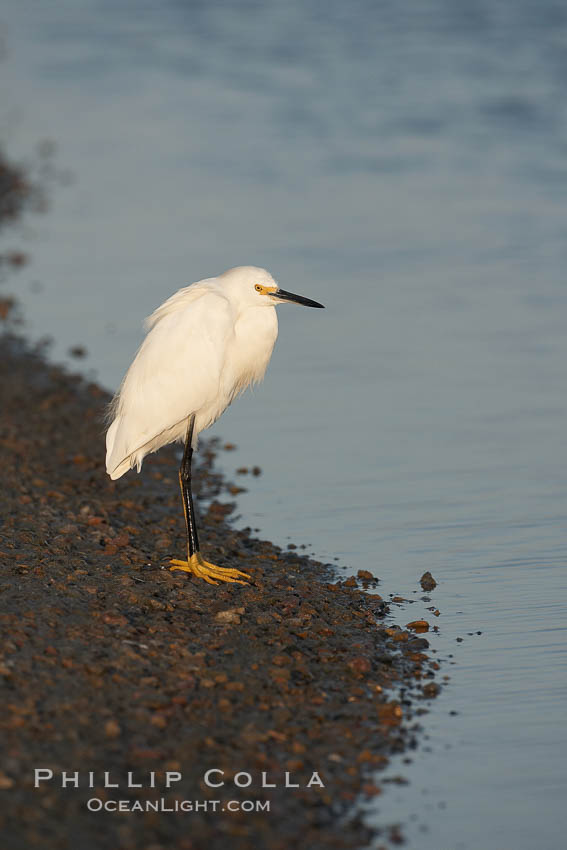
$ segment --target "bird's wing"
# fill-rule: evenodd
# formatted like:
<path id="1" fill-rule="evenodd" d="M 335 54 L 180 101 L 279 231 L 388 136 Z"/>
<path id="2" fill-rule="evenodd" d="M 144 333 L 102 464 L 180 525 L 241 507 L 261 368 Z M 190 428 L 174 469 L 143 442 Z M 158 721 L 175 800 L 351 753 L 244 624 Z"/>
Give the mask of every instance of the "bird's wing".
<path id="1" fill-rule="evenodd" d="M 163 319 L 169 315 L 182 309 L 190 303 L 200 298 L 205 293 L 216 289 L 218 293 L 218 286 L 215 278 L 210 278 L 202 280 L 180 289 L 164 302 L 145 320 L 144 324 L 145 328 L 149 331 Z"/>
<path id="2" fill-rule="evenodd" d="M 207 288 L 189 294 L 189 300 L 178 297 L 176 303 L 166 302 L 171 308 L 155 318 L 152 328 L 147 335 L 125 377 L 115 404 L 115 418 L 107 434 L 107 471 L 112 472 L 128 457 L 164 432 L 179 424 L 191 414 L 212 403 L 218 395 L 227 346 L 232 338 L 234 322 L 229 302 L 223 295 Z"/>

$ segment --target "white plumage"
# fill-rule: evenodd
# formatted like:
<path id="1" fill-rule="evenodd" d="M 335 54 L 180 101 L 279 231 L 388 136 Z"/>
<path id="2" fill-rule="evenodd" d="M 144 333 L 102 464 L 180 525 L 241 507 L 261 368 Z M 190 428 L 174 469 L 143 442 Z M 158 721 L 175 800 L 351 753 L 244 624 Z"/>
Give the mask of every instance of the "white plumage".
<path id="1" fill-rule="evenodd" d="M 244 301 L 233 296 L 238 293 L 240 281 L 253 274 L 255 282 L 275 286 L 272 277 L 265 270 L 246 268 L 233 269 L 218 277 L 201 281 L 178 291 L 153 313 L 145 323 L 149 331 L 125 377 L 111 407 L 113 419 L 107 433 L 107 471 L 112 479 L 117 479 L 135 465 L 139 472 L 145 455 L 185 437 L 188 415 L 195 412 L 194 447 L 199 433 L 214 423 L 235 397 L 249 385 L 263 378 L 277 337 L 278 327 L 275 309 L 250 286 L 251 298 Z"/>
<path id="2" fill-rule="evenodd" d="M 264 376 L 278 334 L 278 324 L 274 304 L 283 301 L 295 301 L 311 306 L 321 305 L 279 289 L 271 275 L 264 269 L 246 266 L 234 268 L 216 277 L 203 280 L 181 289 L 156 309 L 146 322 L 148 332 L 110 407 L 111 423 L 106 436 L 106 469 L 112 479 L 117 479 L 134 466 L 140 471 L 144 456 L 173 441 L 182 441 L 186 433 L 188 416 L 195 414 L 193 448 L 200 432 L 214 423 L 236 396 Z"/>

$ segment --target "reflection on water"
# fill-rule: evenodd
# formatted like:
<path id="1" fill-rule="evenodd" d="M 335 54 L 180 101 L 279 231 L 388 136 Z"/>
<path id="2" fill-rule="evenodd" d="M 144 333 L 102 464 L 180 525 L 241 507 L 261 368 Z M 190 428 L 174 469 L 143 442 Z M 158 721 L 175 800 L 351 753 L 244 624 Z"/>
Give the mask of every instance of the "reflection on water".
<path id="1" fill-rule="evenodd" d="M 562 599 L 567 486 L 564 472 L 566 321 L 567 11 L 556 2 L 368 2 L 131 3 L 126 0 L 59 0 L 54 5 L 22 0 L 2 11 L 9 51 L 0 85 L 3 99 L 18 115 L 10 141 L 18 151 L 44 135 L 58 140 L 61 160 L 77 174 L 77 184 L 59 193 L 51 217 L 33 225 L 33 266 L 19 278 L 32 332 L 53 334 L 57 358 L 73 343 L 85 344 L 101 382 L 116 387 L 140 338 L 141 319 L 177 287 L 241 262 L 265 265 L 290 289 L 326 303 L 326 313 L 280 308 L 280 337 L 265 386 L 234 406 L 214 429 L 239 444 L 239 455 L 227 455 L 226 467 L 258 464 L 265 472 L 238 501 L 242 520 L 278 542 L 310 542 L 319 556 L 380 573 L 384 590 L 419 600 L 418 577 L 429 569 L 440 583 L 431 598 L 441 610 L 440 635 L 431 641 L 441 656 L 453 655 L 450 684 L 425 720 L 431 747 L 402 768 L 411 786 L 387 791 L 369 818 L 404 821 L 411 848 L 529 849 L 562 846 L 565 643 Z"/>

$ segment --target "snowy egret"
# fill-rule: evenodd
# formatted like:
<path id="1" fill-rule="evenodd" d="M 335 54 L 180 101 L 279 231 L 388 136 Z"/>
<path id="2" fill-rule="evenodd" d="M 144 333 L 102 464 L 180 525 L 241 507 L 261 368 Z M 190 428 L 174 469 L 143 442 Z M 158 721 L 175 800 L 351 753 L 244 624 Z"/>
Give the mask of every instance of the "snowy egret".
<path id="1" fill-rule="evenodd" d="M 171 560 L 171 568 L 191 573 L 217 585 L 217 580 L 244 584 L 248 575 L 236 569 L 219 567 L 203 559 L 200 552 L 191 488 L 191 459 L 200 432 L 214 423 L 237 396 L 264 376 L 278 333 L 275 305 L 286 301 L 321 309 L 322 304 L 281 289 L 265 269 L 250 266 L 232 268 L 217 277 L 205 279 L 181 289 L 162 304 L 146 321 L 147 334 L 110 406 L 106 439 L 106 469 L 112 479 L 117 479 L 136 465 L 139 473 L 145 456 L 172 442 L 186 440 L 179 472 L 179 477 L 187 534 L 187 560 Z"/>

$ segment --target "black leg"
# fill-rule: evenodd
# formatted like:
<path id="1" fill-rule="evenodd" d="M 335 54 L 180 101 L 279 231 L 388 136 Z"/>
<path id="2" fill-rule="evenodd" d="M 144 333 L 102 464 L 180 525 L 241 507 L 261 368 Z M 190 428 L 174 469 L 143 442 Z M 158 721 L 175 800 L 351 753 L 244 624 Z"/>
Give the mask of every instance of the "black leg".
<path id="1" fill-rule="evenodd" d="M 179 471 L 179 479 L 186 524 L 188 555 L 188 561 L 199 549 L 199 544 L 192 495 L 191 484 L 192 439 L 194 429 L 195 415 L 191 414 L 189 418 L 183 457 Z"/>
<path id="2" fill-rule="evenodd" d="M 247 584 L 251 576 L 235 568 L 224 568 L 208 562 L 203 559 L 200 552 L 191 488 L 192 439 L 194 430 L 195 414 L 189 417 L 183 457 L 179 471 L 179 478 L 187 532 L 187 561 L 172 559 L 170 569 L 183 571 L 199 577 L 209 584 L 216 585 L 220 581 L 234 583 Z"/>

